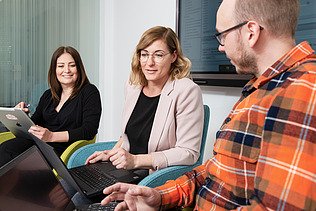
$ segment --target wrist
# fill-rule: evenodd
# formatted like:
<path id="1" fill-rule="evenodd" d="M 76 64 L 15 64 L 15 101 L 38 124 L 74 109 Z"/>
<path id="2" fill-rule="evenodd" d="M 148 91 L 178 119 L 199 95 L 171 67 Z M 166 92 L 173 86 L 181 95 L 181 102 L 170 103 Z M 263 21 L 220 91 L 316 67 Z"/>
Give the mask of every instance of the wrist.
<path id="1" fill-rule="evenodd" d="M 54 132 L 50 132 L 48 140 L 50 141 L 48 142 L 55 142 L 53 141 L 54 139 Z"/>
<path id="2" fill-rule="evenodd" d="M 139 160 L 139 156 L 137 155 L 132 155 L 133 157 L 134 169 L 136 169 L 140 167 Z"/>

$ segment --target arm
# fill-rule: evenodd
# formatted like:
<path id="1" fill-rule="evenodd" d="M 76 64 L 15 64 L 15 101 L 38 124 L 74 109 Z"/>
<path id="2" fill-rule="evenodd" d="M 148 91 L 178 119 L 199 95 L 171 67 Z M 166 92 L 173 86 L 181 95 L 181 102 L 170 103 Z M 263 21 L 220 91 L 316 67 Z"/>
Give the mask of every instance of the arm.
<path id="1" fill-rule="evenodd" d="M 204 165 L 202 165 L 187 173 L 183 176 L 173 181 L 168 181 L 165 185 L 152 189 L 152 188 L 135 185 L 130 184 L 118 183 L 109 187 L 105 188 L 103 192 L 106 196 L 100 203 L 104 205 L 112 201 L 118 200 L 122 202 L 117 205 L 116 209 L 143 210 L 157 210 L 183 206 L 185 207 L 192 204 L 195 198 L 196 192 L 204 181 L 206 176 L 205 169 Z"/>
<path id="2" fill-rule="evenodd" d="M 182 176 L 175 180 L 167 181 L 164 185 L 154 188 L 159 191 L 161 195 L 161 202 L 162 208 L 167 209 L 175 207 L 181 207 L 181 206 L 185 207 L 189 206 L 193 204 L 195 200 L 197 192 L 204 183 L 205 179 L 207 175 L 205 167 L 209 162 L 208 160 L 206 163 L 195 168 L 191 171 L 186 173 Z"/>

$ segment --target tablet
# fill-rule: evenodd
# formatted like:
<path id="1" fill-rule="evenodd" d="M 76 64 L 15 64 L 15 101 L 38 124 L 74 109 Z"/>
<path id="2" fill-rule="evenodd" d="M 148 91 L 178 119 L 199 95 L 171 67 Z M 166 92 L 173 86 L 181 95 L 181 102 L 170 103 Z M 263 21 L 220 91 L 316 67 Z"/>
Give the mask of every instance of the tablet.
<path id="1" fill-rule="evenodd" d="M 29 135 L 28 131 L 31 126 L 35 125 L 27 114 L 20 108 L 14 108 L 0 107 L 0 119 L 1 123 L 17 137 L 20 138 L 27 138 L 27 139 L 31 138 Z"/>

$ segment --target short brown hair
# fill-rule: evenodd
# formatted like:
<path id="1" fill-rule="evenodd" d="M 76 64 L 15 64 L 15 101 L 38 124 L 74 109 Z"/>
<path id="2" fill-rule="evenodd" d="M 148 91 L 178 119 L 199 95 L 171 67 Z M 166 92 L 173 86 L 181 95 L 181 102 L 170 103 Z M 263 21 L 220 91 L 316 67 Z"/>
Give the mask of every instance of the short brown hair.
<path id="1" fill-rule="evenodd" d="M 142 71 L 139 59 L 140 54 L 141 50 L 145 49 L 147 47 L 157 40 L 161 40 L 166 43 L 167 46 L 170 53 L 176 52 L 178 58 L 171 65 L 170 75 L 172 80 L 176 78 L 181 79 L 179 78 L 190 77 L 190 73 L 191 63 L 189 59 L 184 56 L 181 48 L 179 40 L 175 32 L 171 29 L 167 27 L 159 26 L 151 28 L 144 32 L 139 41 L 134 52 L 131 64 L 132 69 L 129 80 L 131 84 L 138 85 L 146 86 L 148 82 L 147 81 Z"/>
<path id="2" fill-rule="evenodd" d="M 300 4 L 299 0 L 237 0 L 235 7 L 235 15 L 236 23 L 240 23 L 244 21 L 249 21 L 253 20 L 264 26 L 265 30 L 267 30 L 273 35 L 277 37 L 290 36 L 294 38 L 297 25 L 298 15 L 299 17 Z"/>
<path id="3" fill-rule="evenodd" d="M 87 77 L 83 63 L 81 59 L 80 55 L 76 49 L 70 46 L 62 46 L 55 50 L 55 51 L 52 56 L 50 65 L 48 73 L 48 84 L 49 84 L 52 95 L 53 101 L 57 103 L 60 101 L 61 91 L 62 93 L 62 88 L 60 83 L 57 78 L 56 71 L 57 64 L 57 60 L 61 55 L 65 53 L 69 53 L 73 58 L 75 62 L 77 70 L 77 73 L 78 77 L 74 87 L 71 94 L 70 99 L 76 96 L 83 87 L 85 85 L 90 83 Z"/>

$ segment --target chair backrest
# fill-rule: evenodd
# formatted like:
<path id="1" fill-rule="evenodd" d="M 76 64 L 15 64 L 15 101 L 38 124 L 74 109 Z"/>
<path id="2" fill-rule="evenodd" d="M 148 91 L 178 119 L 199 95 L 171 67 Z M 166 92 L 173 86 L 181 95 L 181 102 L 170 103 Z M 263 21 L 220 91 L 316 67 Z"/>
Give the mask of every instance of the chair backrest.
<path id="1" fill-rule="evenodd" d="M 199 165 L 203 163 L 203 160 L 205 148 L 207 137 L 209 124 L 210 116 L 210 109 L 208 105 L 204 105 L 204 117 L 203 130 L 201 142 L 200 155 L 199 159 L 197 160 L 196 164 Z"/>
<path id="2" fill-rule="evenodd" d="M 168 167 L 157 171 L 144 178 L 143 180 L 139 182 L 139 185 L 151 187 L 155 187 L 159 186 L 163 184 L 167 181 L 169 180 L 173 180 L 184 174 L 186 172 L 190 171 L 197 166 L 201 165 L 203 162 L 204 153 L 208 130 L 210 117 L 210 108 L 206 105 L 204 105 L 204 120 L 202 136 L 200 152 L 200 156 L 196 163 L 192 165 L 188 165 L 170 166 Z"/>

